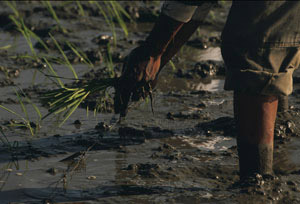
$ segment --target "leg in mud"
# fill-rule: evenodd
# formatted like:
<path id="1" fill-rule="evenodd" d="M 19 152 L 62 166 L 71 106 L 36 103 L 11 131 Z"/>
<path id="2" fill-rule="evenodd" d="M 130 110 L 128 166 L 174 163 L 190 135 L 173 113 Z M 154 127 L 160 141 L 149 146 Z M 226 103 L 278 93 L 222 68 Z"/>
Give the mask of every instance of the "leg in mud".
<path id="1" fill-rule="evenodd" d="M 273 152 L 274 130 L 278 101 L 278 96 L 254 95 L 249 95 L 235 92 L 234 97 L 234 113 L 238 131 L 237 141 L 238 153 L 239 157 L 240 179 L 244 180 L 258 173 L 262 175 L 269 174 L 273 174 L 272 165 L 273 167 Z"/>
<path id="2" fill-rule="evenodd" d="M 278 111 L 276 112 L 281 113 L 283 113 L 288 111 L 289 107 L 288 100 L 288 96 L 278 96 Z"/>
<path id="3" fill-rule="evenodd" d="M 279 129 L 281 124 L 285 124 L 286 122 L 292 118 L 292 117 L 289 111 L 288 98 L 288 96 L 279 96 L 278 99 L 278 107 L 276 123 L 276 130 Z"/>

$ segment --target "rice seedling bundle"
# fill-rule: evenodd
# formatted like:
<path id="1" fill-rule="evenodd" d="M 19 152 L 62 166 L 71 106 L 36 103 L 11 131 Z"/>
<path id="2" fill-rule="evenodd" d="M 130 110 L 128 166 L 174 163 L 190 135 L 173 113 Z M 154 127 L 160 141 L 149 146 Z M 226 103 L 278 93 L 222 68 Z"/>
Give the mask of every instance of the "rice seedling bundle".
<path id="1" fill-rule="evenodd" d="M 63 87 L 53 90 L 48 91 L 41 96 L 41 100 L 49 106 L 48 110 L 48 114 L 43 117 L 43 119 L 47 117 L 52 114 L 56 114 L 63 113 L 63 120 L 60 124 L 60 126 L 66 121 L 77 108 L 88 96 L 92 94 L 101 92 L 105 93 L 108 88 L 114 87 L 117 78 L 105 78 L 103 79 L 95 79 L 87 82 L 79 81 L 76 86 L 70 87 Z"/>

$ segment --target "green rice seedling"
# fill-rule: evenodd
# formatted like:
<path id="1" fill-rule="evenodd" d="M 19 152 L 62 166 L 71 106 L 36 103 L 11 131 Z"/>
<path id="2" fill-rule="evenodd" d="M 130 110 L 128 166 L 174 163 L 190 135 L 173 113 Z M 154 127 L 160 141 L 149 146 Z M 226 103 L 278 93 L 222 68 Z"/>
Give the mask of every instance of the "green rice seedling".
<path id="1" fill-rule="evenodd" d="M 47 51 L 49 50 L 48 46 L 44 43 L 42 39 L 38 36 L 25 25 L 23 19 L 21 19 L 21 21 L 23 28 L 24 31 L 28 37 L 28 38 L 32 37 L 40 43 L 46 50 Z M 32 46 L 31 40 L 30 39 L 31 46 L 30 44 L 31 48 Z"/>
<path id="2" fill-rule="evenodd" d="M 16 2 L 14 1 L 6 1 L 5 3 L 11 8 L 17 18 L 20 16 L 20 15 L 17 9 L 16 8 Z"/>
<path id="3" fill-rule="evenodd" d="M 123 19 L 122 17 L 123 15 L 127 18 L 130 19 L 131 22 L 133 22 L 132 18 L 130 16 L 122 7 L 117 1 L 104 1 L 103 3 L 106 9 L 104 11 L 104 7 L 101 5 L 96 1 L 89 1 L 90 4 L 95 4 L 104 18 L 106 22 L 109 26 L 113 35 L 114 45 L 116 45 L 116 32 L 115 28 L 114 19 L 115 18 L 122 29 L 126 38 L 128 35 L 128 30 L 126 24 Z"/>
<path id="4" fill-rule="evenodd" d="M 28 44 L 33 55 L 36 56 L 36 52 L 35 51 L 30 37 L 28 32 L 27 31 L 25 27 L 25 25 L 22 18 L 21 20 L 20 18 L 20 20 L 14 17 L 15 16 L 10 16 L 10 19 L 16 24 L 17 28 L 18 31 L 22 33 L 22 34 L 26 40 Z"/>
<path id="5" fill-rule="evenodd" d="M 89 1 L 90 4 L 95 4 L 99 10 L 100 12 L 103 16 L 106 22 L 109 26 L 111 30 L 113 37 L 114 45 L 116 45 L 116 34 L 114 22 L 113 21 L 111 16 L 110 18 L 109 14 L 106 14 L 106 13 L 100 4 L 96 1 Z"/>
<path id="6" fill-rule="evenodd" d="M 116 7 L 116 11 L 121 14 L 125 16 L 126 18 L 130 20 L 130 22 L 134 22 L 132 18 L 131 17 L 127 12 L 119 3 L 120 2 L 114 1 L 109 1 Z"/>
<path id="7" fill-rule="evenodd" d="M 2 109 L 7 111 L 16 116 L 24 122 L 24 126 L 23 124 L 19 124 L 18 126 L 25 127 L 29 129 L 32 135 L 34 135 L 34 132 L 32 128 L 31 129 L 30 121 L 25 118 L 11 109 L 8 108 L 2 105 L 0 105 L 0 109 L 1 107 Z"/>
<path id="8" fill-rule="evenodd" d="M 89 95 L 93 93 L 104 92 L 110 87 L 113 87 L 115 83 L 115 78 L 106 78 L 104 79 L 99 79 L 90 81 L 86 83 L 81 82 L 81 84 L 76 85 L 72 87 L 65 87 L 49 91 L 41 96 L 42 101 L 47 102 L 49 106 L 48 113 L 42 119 L 47 117 L 52 114 L 58 114 L 64 112 L 63 116 L 63 120 L 59 126 L 61 126 L 72 114 L 85 99 Z"/>
<path id="9" fill-rule="evenodd" d="M 66 44 L 67 42 L 67 44 L 71 49 L 74 53 L 75 54 L 86 64 L 90 67 L 93 68 L 94 68 L 94 67 L 93 63 L 89 60 L 86 54 L 81 50 L 71 43 L 67 41 Z"/>
<path id="10" fill-rule="evenodd" d="M 16 26 L 18 31 L 21 32 L 21 33 L 27 42 L 33 55 L 37 58 L 37 55 L 34 49 L 31 38 L 33 38 L 39 42 L 40 42 L 43 47 L 47 50 L 49 49 L 47 45 L 43 42 L 40 37 L 39 37 L 25 25 L 23 18 L 20 16 L 18 11 L 16 8 L 15 2 L 6 2 L 8 6 L 12 9 L 15 15 L 10 15 L 9 18 L 14 22 Z"/>
<path id="11" fill-rule="evenodd" d="M 71 71 L 76 79 L 78 79 L 78 78 L 77 74 L 75 70 L 68 59 L 64 52 L 57 41 L 56 40 L 50 32 L 49 34 L 50 36 L 53 41 L 60 52 L 63 56 L 65 61 L 65 63 L 67 66 Z"/>
<path id="12" fill-rule="evenodd" d="M 51 4 L 50 1 L 42 1 L 42 2 L 46 7 L 52 16 L 53 18 L 56 22 L 59 28 L 63 33 L 67 33 L 67 30 L 64 28 L 63 27 L 60 22 L 59 18 L 57 17 L 56 13 Z"/>
<path id="13" fill-rule="evenodd" d="M 35 56 L 32 56 L 27 54 L 23 55 L 15 55 L 9 56 L 9 58 L 14 59 L 20 59 L 18 58 L 24 59 L 36 61 L 38 59 L 39 63 L 41 60 L 42 59 L 46 58 L 49 62 L 60 64 L 65 64 L 65 61 L 58 57 L 51 55 L 40 53 Z M 44 65 L 43 63 L 43 67 L 46 67 L 45 63 Z M 37 69 L 37 70 L 41 72 L 41 69 Z"/>
<path id="14" fill-rule="evenodd" d="M 114 1 L 107 1 L 109 2 L 104 1 L 104 2 L 107 6 L 107 9 L 110 10 L 111 13 L 115 16 L 125 35 L 126 38 L 128 35 L 128 30 L 126 25 L 119 12 L 120 7 L 116 6 L 119 5 L 119 4 Z M 110 7 L 108 6 L 109 4 L 110 6 Z"/>
<path id="15" fill-rule="evenodd" d="M 40 122 L 42 118 L 42 115 L 40 111 L 36 105 L 27 97 L 23 90 L 19 87 L 18 87 L 20 91 L 24 97 L 27 103 L 31 104 L 38 116 L 37 122 L 36 123 L 36 127 L 38 128 L 33 128 L 31 124 L 33 123 L 30 121 L 28 112 L 25 106 L 22 98 L 20 94 L 15 90 L 14 90 L 20 105 L 21 109 L 25 116 L 23 116 L 17 113 L 13 110 L 6 107 L 2 105 L 0 105 L 0 109 L 1 108 L 11 113 L 16 116 L 23 121 L 23 124 L 13 124 L 13 126 L 16 126 L 25 127 L 30 130 L 31 135 L 34 136 L 36 132 L 40 126 Z"/>
<path id="16" fill-rule="evenodd" d="M 79 15 L 84 16 L 85 16 L 85 13 L 83 8 L 79 0 L 76 0 L 77 5 L 79 9 Z"/>
<path id="17" fill-rule="evenodd" d="M 6 50 L 11 48 L 13 46 L 11 45 L 8 45 L 0 47 L 0 50 Z"/>
<path id="18" fill-rule="evenodd" d="M 17 96 L 19 102 L 22 110 L 24 112 L 26 121 L 26 126 L 30 131 L 32 136 L 33 134 L 34 136 L 34 130 L 31 125 L 31 122 L 30 122 L 28 113 L 26 108 L 21 97 L 17 91 L 15 89 L 15 92 Z"/>
<path id="19" fill-rule="evenodd" d="M 111 49 L 110 44 L 107 44 L 107 52 L 105 57 L 104 58 L 104 62 L 105 64 L 108 69 L 110 77 L 114 77 L 115 76 L 114 65 L 112 59 Z"/>
<path id="20" fill-rule="evenodd" d="M 86 117 L 89 118 L 89 106 L 87 106 L 86 109 Z"/>
<path id="21" fill-rule="evenodd" d="M 27 103 L 31 105 L 34 109 L 38 117 L 36 123 L 35 133 L 36 133 L 40 126 L 41 118 L 42 120 L 42 115 L 39 109 L 32 101 L 25 93 L 20 87 L 18 87 L 23 96 Z M 16 92 L 18 95 L 19 98 L 20 96 L 20 95 Z M 24 107 L 25 109 L 25 106 Z"/>
<path id="22" fill-rule="evenodd" d="M 172 68 L 173 71 L 176 71 L 176 67 L 172 60 L 170 60 L 169 63 Z"/>
<path id="23" fill-rule="evenodd" d="M 63 87 L 64 89 L 64 84 L 63 83 L 58 76 L 58 75 L 55 71 L 52 66 L 47 59 L 48 58 L 43 58 L 45 62 L 48 66 L 47 66 L 49 69 L 51 74 L 55 76 L 55 78 L 62 89 Z"/>
<path id="24" fill-rule="evenodd" d="M 73 1 L 61 1 L 61 3 L 59 4 L 61 7 L 65 7 L 71 4 L 73 4 Z"/>

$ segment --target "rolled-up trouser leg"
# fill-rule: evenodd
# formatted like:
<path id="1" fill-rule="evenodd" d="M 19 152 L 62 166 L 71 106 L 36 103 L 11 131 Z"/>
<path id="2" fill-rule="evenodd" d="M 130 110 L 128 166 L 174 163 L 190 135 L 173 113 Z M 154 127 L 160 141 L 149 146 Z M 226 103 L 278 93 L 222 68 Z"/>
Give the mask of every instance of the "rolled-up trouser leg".
<path id="1" fill-rule="evenodd" d="M 274 129 L 278 103 L 278 99 L 277 96 L 252 95 L 235 93 L 234 102 L 234 109 L 238 132 L 237 141 L 238 153 L 239 157 L 240 179 L 242 180 L 256 173 L 265 174 L 272 174 L 273 156 L 273 151 Z"/>
<path id="2" fill-rule="evenodd" d="M 289 107 L 288 102 L 288 96 L 279 96 L 278 99 L 278 112 L 284 112 L 288 111 Z"/>

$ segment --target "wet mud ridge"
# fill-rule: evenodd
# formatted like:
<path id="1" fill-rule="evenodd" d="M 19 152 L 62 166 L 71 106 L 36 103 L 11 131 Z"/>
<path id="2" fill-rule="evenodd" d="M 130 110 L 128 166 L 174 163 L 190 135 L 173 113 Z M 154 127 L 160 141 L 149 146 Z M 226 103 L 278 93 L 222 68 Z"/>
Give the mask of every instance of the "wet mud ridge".
<path id="1" fill-rule="evenodd" d="M 95 115 L 92 110 L 97 106 L 100 92 L 88 97 L 85 101 L 63 126 L 59 127 L 60 115 L 40 121 L 36 109 L 44 116 L 47 112 L 47 103 L 43 103 L 40 99 L 41 94 L 53 89 L 58 82 L 55 78 L 44 77 L 55 72 L 49 72 L 49 65 L 42 59 L 46 58 L 62 81 L 71 86 L 77 83 L 67 65 L 61 62 L 65 59 L 49 34 L 54 37 L 83 83 L 90 80 L 109 77 L 113 68 L 116 75 L 120 75 L 122 63 L 130 50 L 140 44 L 146 37 L 159 13 L 160 4 L 156 2 L 121 2 L 120 4 L 128 13 L 135 23 L 130 22 L 129 17 L 122 17 L 130 35 L 126 36 L 116 16 L 108 23 L 96 4 L 88 2 L 50 2 L 56 13 L 57 20 L 46 2 L 17 2 L 16 7 L 27 28 L 38 36 L 44 43 L 32 37 L 32 47 L 39 58 L 35 58 L 26 38 L 17 30 L 17 26 L 10 17 L 14 12 L 6 2 L 0 2 L 0 37 L 5 40 L 0 42 L 0 105 L 14 111 L 0 110 L 0 204 L 44 204 L 148 203 L 285 203 L 300 203 L 300 128 L 300 98 L 300 73 L 296 71 L 294 81 L 294 92 L 290 97 L 289 111 L 278 114 L 275 133 L 274 176 L 257 175 L 247 182 L 239 183 L 238 162 L 232 93 L 223 91 L 225 68 L 220 51 L 220 33 L 230 6 L 226 1 L 217 5 L 198 31 L 172 60 L 173 64 L 168 64 L 162 72 L 156 89 L 154 93 L 153 114 L 149 102 L 143 101 L 131 108 L 125 121 L 117 125 L 113 112 L 113 100 L 108 97 Z M 78 49 L 77 55 L 72 48 Z"/>

